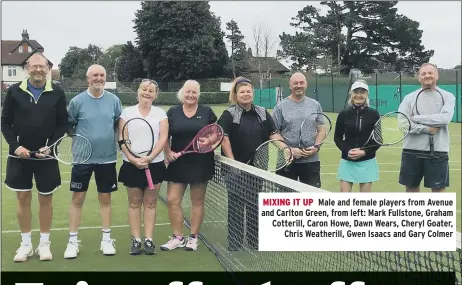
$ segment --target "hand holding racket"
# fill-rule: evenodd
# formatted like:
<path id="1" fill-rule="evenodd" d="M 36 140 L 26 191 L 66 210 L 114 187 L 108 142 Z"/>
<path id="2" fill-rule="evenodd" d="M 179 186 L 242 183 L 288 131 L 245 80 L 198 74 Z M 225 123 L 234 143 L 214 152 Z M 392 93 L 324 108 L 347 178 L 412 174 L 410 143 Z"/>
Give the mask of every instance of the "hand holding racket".
<path id="1" fill-rule="evenodd" d="M 436 94 L 432 92 L 431 88 L 424 88 L 417 94 L 414 108 L 417 115 L 431 115 L 440 113 L 444 105 L 444 100 L 443 96 L 438 89 L 435 88 Z M 430 126 L 431 130 L 429 136 L 430 157 L 435 157 L 434 146 L 434 134 L 440 129 L 431 127 Z M 413 116 L 411 115 L 411 121 Z"/>
<path id="2" fill-rule="evenodd" d="M 80 164 L 84 163 L 89 160 L 92 154 L 92 150 L 91 143 L 84 137 L 80 135 L 76 134 L 68 135 L 66 134 L 51 145 L 44 147 L 37 151 L 29 151 L 29 156 L 28 157 L 24 155 L 24 150 L 22 151 L 22 155 L 20 154 L 19 158 L 35 160 L 51 159 L 55 159 L 64 164 L 69 165 Z M 32 158 L 31 155 L 34 155 L 39 158 Z"/>
<path id="3" fill-rule="evenodd" d="M 192 153 L 207 153 L 212 152 L 219 146 L 220 146 L 224 136 L 224 132 L 222 128 L 217 124 L 210 124 L 201 129 L 192 140 L 189 145 L 185 147 L 182 151 L 177 153 L 173 153 L 173 158 L 177 159 L 185 154 Z"/>
<path id="4" fill-rule="evenodd" d="M 148 184 L 149 189 L 153 190 L 154 186 L 149 166 L 150 161 L 149 156 L 152 152 L 154 147 L 154 134 L 153 130 L 150 125 L 147 121 L 141 118 L 132 118 L 125 123 L 122 130 L 122 139 L 120 147 L 124 144 L 129 153 L 137 159 L 136 161 L 132 162 L 137 168 L 144 168 Z"/>
<path id="5" fill-rule="evenodd" d="M 362 150 L 373 147 L 382 146 L 387 146 L 394 145 L 402 141 L 409 133 L 411 129 L 411 124 L 409 118 L 404 114 L 400 112 L 396 111 L 392 111 L 381 116 L 379 120 L 375 124 L 373 129 L 368 139 L 364 145 L 359 149 Z"/>
<path id="6" fill-rule="evenodd" d="M 268 140 L 259 146 L 255 151 L 251 159 L 247 163 L 264 170 L 275 172 L 285 167 L 291 163 L 293 159 L 293 155 L 291 149 L 284 141 L 280 140 Z"/>

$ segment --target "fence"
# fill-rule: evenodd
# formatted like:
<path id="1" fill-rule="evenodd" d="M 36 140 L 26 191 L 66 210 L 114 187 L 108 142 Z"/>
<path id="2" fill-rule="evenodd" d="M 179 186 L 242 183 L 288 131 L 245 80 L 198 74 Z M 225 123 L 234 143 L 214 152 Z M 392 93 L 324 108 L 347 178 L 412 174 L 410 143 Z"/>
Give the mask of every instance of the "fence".
<path id="1" fill-rule="evenodd" d="M 380 114 L 384 114 L 390 111 L 398 110 L 399 105 L 406 95 L 420 88 L 417 78 L 413 77 L 406 77 L 401 74 L 390 73 L 385 75 L 377 73 L 369 76 L 361 77 L 369 83 L 369 97 L 372 106 L 378 110 Z M 324 111 L 338 113 L 346 107 L 349 96 L 348 94 L 352 84 L 358 77 L 352 76 L 348 77 L 318 76 L 308 77 L 308 81 L 307 96 L 319 101 Z M 276 85 L 272 82 L 266 82 L 263 89 L 255 89 L 254 103 L 269 109 L 273 109 L 279 100 L 290 95 L 290 90 L 288 87 L 288 82 Z M 461 110 L 461 78 L 462 72 L 459 70 L 449 70 L 446 72 L 440 72 L 440 77 L 438 81 L 438 86 L 443 89 L 452 93 L 456 99 L 456 106 L 452 122 L 461 122 L 462 113 Z"/>

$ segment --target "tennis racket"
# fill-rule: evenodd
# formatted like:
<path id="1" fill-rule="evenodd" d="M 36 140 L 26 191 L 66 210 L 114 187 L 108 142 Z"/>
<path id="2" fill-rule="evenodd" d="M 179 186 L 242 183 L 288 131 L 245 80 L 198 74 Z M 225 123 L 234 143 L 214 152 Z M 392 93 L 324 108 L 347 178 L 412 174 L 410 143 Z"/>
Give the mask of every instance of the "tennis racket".
<path id="1" fill-rule="evenodd" d="M 31 151 L 29 152 L 31 156 L 37 154 L 44 154 L 46 158 L 29 158 L 27 159 L 34 160 L 55 159 L 64 164 L 69 165 L 82 164 L 89 160 L 92 154 L 92 148 L 91 144 L 88 139 L 80 135 L 76 134 L 70 135 L 66 134 L 51 145 L 41 151 Z M 51 154 L 46 154 L 49 150 Z"/>
<path id="2" fill-rule="evenodd" d="M 392 111 L 381 116 L 379 120 L 375 124 L 373 129 L 368 139 L 364 145 L 359 149 L 363 150 L 371 147 L 382 146 L 387 146 L 396 144 L 402 141 L 409 133 L 411 128 L 411 124 L 409 118 L 404 114 L 400 112 L 396 111 Z M 372 144 L 368 144 L 372 141 Z"/>
<path id="3" fill-rule="evenodd" d="M 127 121 L 124 125 L 122 131 L 122 143 L 127 149 L 130 154 L 137 158 L 140 158 L 144 156 L 148 156 L 152 153 L 154 146 L 154 134 L 153 130 L 150 125 L 147 121 L 141 118 L 132 118 Z M 148 184 L 149 189 L 154 190 L 154 185 L 148 164 L 145 168 L 145 172 Z"/>
<path id="4" fill-rule="evenodd" d="M 415 104 L 415 113 L 418 115 L 431 115 L 440 113 L 444 105 L 444 99 L 442 94 L 435 88 L 436 94 L 433 91 L 432 93 L 431 88 L 424 88 L 417 94 Z M 434 134 L 429 134 L 430 157 L 435 157 L 434 146 Z"/>
<path id="5" fill-rule="evenodd" d="M 332 129 L 332 124 L 330 119 L 324 114 L 319 112 L 315 112 L 308 115 L 303 121 L 300 127 L 299 142 L 299 149 L 305 149 L 316 146 L 321 146 L 326 140 L 328 136 Z"/>
<path id="6" fill-rule="evenodd" d="M 199 131 L 193 139 L 188 146 L 187 146 L 180 152 L 174 154 L 175 157 L 178 158 L 185 154 L 192 153 L 207 153 L 212 152 L 219 146 L 220 146 L 224 136 L 224 132 L 221 126 L 215 123 L 206 126 Z"/>
<path id="7" fill-rule="evenodd" d="M 272 172 L 275 172 L 285 167 L 291 163 L 293 156 L 291 149 L 284 141 L 280 140 L 270 140 L 261 144 L 255 151 L 251 159 L 246 163 L 252 165 L 258 168 Z"/>

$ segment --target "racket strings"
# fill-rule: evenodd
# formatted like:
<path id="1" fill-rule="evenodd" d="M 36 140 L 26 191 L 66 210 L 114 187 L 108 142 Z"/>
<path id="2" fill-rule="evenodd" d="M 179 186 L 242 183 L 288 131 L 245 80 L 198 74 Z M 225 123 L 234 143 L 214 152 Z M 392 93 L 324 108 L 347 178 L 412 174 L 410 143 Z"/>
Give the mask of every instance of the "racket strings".
<path id="1" fill-rule="evenodd" d="M 316 145 L 317 143 L 321 144 L 326 140 L 329 134 L 331 129 L 331 125 L 330 120 L 320 113 L 310 115 L 310 116 L 305 119 L 301 126 L 299 147 L 310 147 Z M 322 137 L 318 138 L 320 133 L 324 134 Z"/>
<path id="2" fill-rule="evenodd" d="M 274 171 L 278 170 L 282 168 L 288 164 L 292 156 L 290 148 L 285 144 L 281 142 L 277 141 L 270 141 L 258 147 L 260 148 L 255 152 L 253 161 L 253 165 L 259 168 Z"/>
<path id="3" fill-rule="evenodd" d="M 384 145 L 390 144 L 394 144 L 402 140 L 408 134 L 410 127 L 410 123 L 408 119 L 405 115 L 398 113 L 391 113 L 381 117 L 374 127 L 373 136 L 374 140 L 379 144 Z"/>
<path id="4" fill-rule="evenodd" d="M 150 154 L 154 145 L 154 139 L 152 130 L 148 122 L 142 119 L 135 118 L 128 121 L 124 126 L 122 133 L 122 137 L 123 141 L 129 152 L 135 156 L 141 157 L 142 156 L 146 156 Z"/>
<path id="5" fill-rule="evenodd" d="M 221 127 L 217 125 L 210 125 L 199 132 L 196 136 L 197 140 L 193 145 L 194 150 L 200 153 L 204 153 L 209 152 L 213 150 L 219 146 L 221 142 L 224 135 Z"/>
<path id="6" fill-rule="evenodd" d="M 56 146 L 55 151 L 56 157 L 65 162 L 78 164 L 86 161 L 90 158 L 92 151 L 91 145 L 88 140 L 80 136 L 72 136 L 63 138 Z"/>

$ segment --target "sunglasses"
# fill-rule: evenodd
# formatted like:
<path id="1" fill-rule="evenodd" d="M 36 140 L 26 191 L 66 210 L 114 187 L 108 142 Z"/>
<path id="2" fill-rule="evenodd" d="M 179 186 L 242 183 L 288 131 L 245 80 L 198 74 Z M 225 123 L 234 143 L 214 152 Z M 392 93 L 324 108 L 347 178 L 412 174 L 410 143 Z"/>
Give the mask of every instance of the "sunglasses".
<path id="1" fill-rule="evenodd" d="M 159 85 L 158 84 L 155 80 L 148 79 L 144 79 L 140 82 L 143 83 L 148 82 L 154 84 L 156 87 L 156 89 L 159 89 Z"/>

